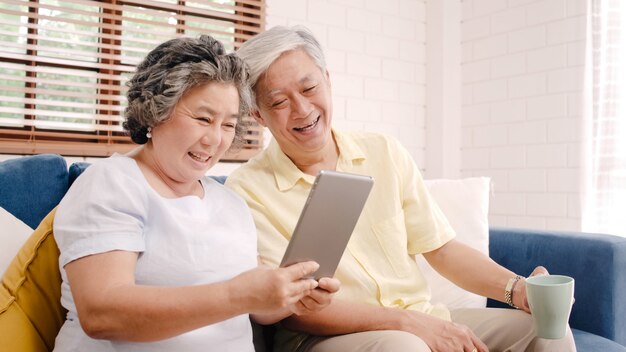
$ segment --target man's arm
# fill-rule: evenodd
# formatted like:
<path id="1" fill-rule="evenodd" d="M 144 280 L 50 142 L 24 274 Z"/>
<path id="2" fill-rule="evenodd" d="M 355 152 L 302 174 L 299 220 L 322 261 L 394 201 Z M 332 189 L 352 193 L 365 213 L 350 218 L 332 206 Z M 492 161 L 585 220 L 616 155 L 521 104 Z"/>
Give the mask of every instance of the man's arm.
<path id="1" fill-rule="evenodd" d="M 493 299 L 504 302 L 504 292 L 509 279 L 513 278 L 516 274 L 498 264 L 482 253 L 456 240 L 452 240 L 435 250 L 423 254 L 425 258 L 436 271 L 463 289 Z M 515 305 L 528 312 L 529 310 L 525 295 L 525 283 L 522 279 L 515 288 L 512 299 Z M 547 269 L 538 266 L 531 275 L 547 274 Z"/>
<path id="2" fill-rule="evenodd" d="M 487 351 L 487 347 L 478 339 L 468 327 L 443 320 L 421 312 L 349 302 L 335 299 L 330 305 L 318 312 L 304 316 L 293 315 L 282 321 L 283 325 L 289 329 L 301 331 L 316 335 L 334 335 L 379 330 L 393 330 L 409 332 L 419 337 L 434 351 L 438 352 L 460 350 L 465 346 L 470 350 L 475 347 L 480 351 Z"/>

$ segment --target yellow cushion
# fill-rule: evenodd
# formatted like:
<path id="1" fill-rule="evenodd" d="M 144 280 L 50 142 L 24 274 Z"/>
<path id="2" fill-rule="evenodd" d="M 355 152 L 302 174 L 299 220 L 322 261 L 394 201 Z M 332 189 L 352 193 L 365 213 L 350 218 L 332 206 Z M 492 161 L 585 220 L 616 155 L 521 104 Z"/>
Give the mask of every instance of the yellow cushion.
<path id="1" fill-rule="evenodd" d="M 61 278 L 58 266 L 59 251 L 53 236 L 52 226 L 55 210 L 48 214 L 26 242 L 5 272 L 0 289 L 0 346 L 8 351 L 52 351 L 55 339 L 65 319 L 66 310 L 60 305 L 61 287 Z"/>

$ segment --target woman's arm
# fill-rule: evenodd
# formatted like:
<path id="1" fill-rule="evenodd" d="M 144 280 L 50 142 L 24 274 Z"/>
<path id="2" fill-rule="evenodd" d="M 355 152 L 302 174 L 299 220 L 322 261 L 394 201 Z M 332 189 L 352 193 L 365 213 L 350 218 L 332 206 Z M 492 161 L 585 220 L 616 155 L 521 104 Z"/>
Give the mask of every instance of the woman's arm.
<path id="1" fill-rule="evenodd" d="M 260 314 L 252 314 L 251 317 L 257 323 L 265 325 L 272 324 L 292 315 L 304 315 L 319 311 L 323 309 L 330 304 L 333 296 L 339 289 L 340 283 L 338 279 L 330 278 L 322 278 L 318 282 L 319 286 L 311 291 L 294 304 L 272 313 Z"/>
<path id="2" fill-rule="evenodd" d="M 171 337 L 242 314 L 266 314 L 295 304 L 319 285 L 315 280 L 302 278 L 317 270 L 318 266 L 315 262 L 298 263 L 287 268 L 275 269 L 260 267 L 243 273 L 228 281 L 205 285 L 178 287 L 154 287 L 135 284 L 134 274 L 138 253 L 123 251 L 113 251 L 81 258 L 67 264 L 65 268 L 82 327 L 91 338 L 132 341 L 155 341 Z"/>

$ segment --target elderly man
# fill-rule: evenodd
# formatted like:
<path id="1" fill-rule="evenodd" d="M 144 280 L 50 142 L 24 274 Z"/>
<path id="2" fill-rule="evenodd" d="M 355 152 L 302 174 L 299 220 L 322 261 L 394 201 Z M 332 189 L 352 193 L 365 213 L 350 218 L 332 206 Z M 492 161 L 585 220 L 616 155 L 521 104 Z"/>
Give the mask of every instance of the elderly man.
<path id="1" fill-rule="evenodd" d="M 280 324 L 275 343 L 279 351 L 499 351 L 576 351 L 571 333 L 561 340 L 545 340 L 537 338 L 533 330 L 526 294 L 524 278 L 498 265 L 483 254 L 455 241 L 455 233 L 437 206 L 431 201 L 417 167 L 407 151 L 394 139 L 379 134 L 341 132 L 332 128 L 331 84 L 321 46 L 305 27 L 275 27 L 246 42 L 237 53 L 250 66 L 255 104 L 252 114 L 260 124 L 269 128 L 274 138 L 266 150 L 234 172 L 226 183 L 244 198 L 252 210 L 258 231 L 260 256 L 268 263 L 276 265 L 280 262 L 316 174 L 326 169 L 373 176 L 376 182 L 336 274 L 343 284 L 333 303 L 322 311 L 304 316 L 292 316 Z M 480 295 L 506 302 L 520 309 L 465 309 L 450 311 L 444 306 L 431 304 L 428 285 L 411 256 L 422 255 L 436 270 L 462 288 Z M 531 275 L 548 273 L 544 268 L 538 267 Z"/>

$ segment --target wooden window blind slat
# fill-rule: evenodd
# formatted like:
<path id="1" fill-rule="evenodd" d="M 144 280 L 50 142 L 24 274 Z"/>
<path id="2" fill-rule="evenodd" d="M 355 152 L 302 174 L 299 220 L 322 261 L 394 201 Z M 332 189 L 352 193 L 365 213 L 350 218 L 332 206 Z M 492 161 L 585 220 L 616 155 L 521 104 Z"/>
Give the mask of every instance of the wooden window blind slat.
<path id="1" fill-rule="evenodd" d="M 103 156 L 130 150 L 134 146 L 122 128 L 126 83 L 143 57 L 157 45 L 168 39 L 183 36 L 197 37 L 201 33 L 211 34 L 223 42 L 227 50 L 233 50 L 247 39 L 262 30 L 265 7 L 264 0 L 223 1 L 205 0 L 143 0 L 139 1 L 111 0 L 3 0 L 0 4 L 0 142 L 0 153 L 24 154 L 50 152 L 72 155 Z M 225 160 L 244 160 L 257 153 L 262 147 L 262 128 L 254 124 L 246 136 L 246 144 L 240 149 L 227 155 Z"/>
<path id="2" fill-rule="evenodd" d="M 101 95 L 76 92 L 66 92 L 50 90 L 33 88 L 18 88 L 3 86 L 0 90 L 3 90 L 20 93 L 24 93 L 28 95 L 55 95 L 63 97 L 74 98 L 82 98 L 96 101 L 104 96 Z M 112 95 L 105 97 L 110 101 L 117 101 L 123 103 L 127 99 L 123 96 L 118 96 Z"/>
<path id="3" fill-rule="evenodd" d="M 5 74 L 0 74 L 0 80 L 20 82 L 38 83 L 53 84 L 61 85 L 66 82 L 62 80 L 57 80 L 41 78 L 37 77 L 18 77 Z M 74 82 L 73 86 L 78 87 L 89 88 L 108 89 L 112 90 L 121 88 L 118 85 L 97 83 L 97 84 L 90 83 Z M 121 89 L 124 91 L 126 89 Z"/>
<path id="4" fill-rule="evenodd" d="M 104 110 L 114 112 L 119 112 L 123 111 L 124 107 L 122 106 L 107 105 L 101 104 L 92 104 L 86 103 L 72 102 L 53 100 L 41 100 L 30 98 L 17 97 L 3 96 L 3 101 L 7 102 L 11 102 L 36 105 L 37 104 L 46 106 L 67 107 L 65 108 L 93 109 Z"/>

